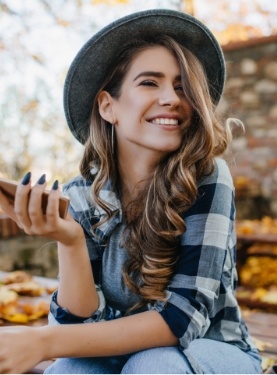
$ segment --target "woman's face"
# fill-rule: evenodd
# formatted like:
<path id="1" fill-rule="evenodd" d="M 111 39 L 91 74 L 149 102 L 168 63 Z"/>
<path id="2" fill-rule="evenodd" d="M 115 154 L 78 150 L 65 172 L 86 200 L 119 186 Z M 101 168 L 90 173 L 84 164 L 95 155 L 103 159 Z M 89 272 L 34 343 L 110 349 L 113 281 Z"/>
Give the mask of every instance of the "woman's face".
<path id="1" fill-rule="evenodd" d="M 141 153 L 150 151 L 159 157 L 167 154 L 179 148 L 181 144 L 183 134 L 190 122 L 192 114 L 192 109 L 183 92 L 181 82 L 180 69 L 176 59 L 172 53 L 164 47 L 156 46 L 142 51 L 135 57 L 125 77 L 122 85 L 120 97 L 118 99 L 112 98 L 112 110 L 116 134 L 118 151 L 118 155 L 136 155 L 139 157 Z"/>

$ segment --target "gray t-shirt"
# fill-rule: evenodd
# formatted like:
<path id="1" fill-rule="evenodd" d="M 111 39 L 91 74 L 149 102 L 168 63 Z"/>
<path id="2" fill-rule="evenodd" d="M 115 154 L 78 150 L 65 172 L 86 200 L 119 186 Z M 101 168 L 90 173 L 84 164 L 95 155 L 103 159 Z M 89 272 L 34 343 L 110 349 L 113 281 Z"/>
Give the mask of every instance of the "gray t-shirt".
<path id="1" fill-rule="evenodd" d="M 103 253 L 102 264 L 101 287 L 107 303 L 111 308 L 122 311 L 126 311 L 135 304 L 139 300 L 138 296 L 131 292 L 129 288 L 124 283 L 122 273 L 123 266 L 127 258 L 127 251 L 120 246 L 120 242 L 123 229 L 123 224 L 119 223 L 112 234 Z"/>

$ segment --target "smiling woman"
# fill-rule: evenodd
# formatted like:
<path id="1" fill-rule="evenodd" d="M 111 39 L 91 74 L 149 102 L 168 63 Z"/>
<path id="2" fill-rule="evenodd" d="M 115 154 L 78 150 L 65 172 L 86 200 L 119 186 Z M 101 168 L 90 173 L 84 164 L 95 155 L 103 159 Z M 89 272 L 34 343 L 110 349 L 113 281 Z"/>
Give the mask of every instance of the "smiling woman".
<path id="1" fill-rule="evenodd" d="M 41 199 L 46 185 L 44 174 L 32 188 L 29 172 L 18 186 L 13 206 L 0 192 L 0 205 L 27 233 L 46 236 L 58 242 L 60 280 L 58 291 L 53 294 L 48 326 L 40 328 L 15 328 L 0 332 L 0 372 L 24 372 L 39 361 L 54 357 L 59 359 L 45 372 L 53 373 L 261 373 L 259 354 L 248 333 L 235 296 L 237 277 L 235 266 L 234 188 L 228 167 L 221 157 L 231 139 L 230 129 L 219 122 L 215 110 L 224 86 L 225 64 L 221 49 L 210 31 L 196 19 L 183 13 L 160 9 L 132 14 L 109 25 L 89 40 L 74 59 L 67 76 L 64 94 L 65 114 L 72 133 L 85 147 L 80 167 L 81 175 L 68 182 L 63 191 L 70 199 L 69 215 L 62 219 L 58 213 L 59 188 L 56 180 L 49 195 L 45 215 L 41 210 Z M 28 357 L 23 349 L 27 346 L 32 355 Z M 13 353 L 7 350 L 13 344 Z"/>

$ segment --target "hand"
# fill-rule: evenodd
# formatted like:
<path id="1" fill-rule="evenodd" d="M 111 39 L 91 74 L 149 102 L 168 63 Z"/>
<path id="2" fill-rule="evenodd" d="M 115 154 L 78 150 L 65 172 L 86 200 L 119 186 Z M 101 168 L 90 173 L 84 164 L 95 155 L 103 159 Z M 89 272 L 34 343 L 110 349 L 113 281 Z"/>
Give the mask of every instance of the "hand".
<path id="1" fill-rule="evenodd" d="M 14 327 L 0 327 L 0 374 L 14 373 L 13 374 L 25 373 L 31 370 L 36 365 L 44 359 L 43 350 L 44 341 L 40 336 L 40 328 L 20 326 Z"/>
<path id="2" fill-rule="evenodd" d="M 26 234 L 43 236 L 59 242 L 67 246 L 74 246 L 74 244 L 78 244 L 80 240 L 84 241 L 84 235 L 82 227 L 68 214 L 65 219 L 60 218 L 58 208 L 61 193 L 58 187 L 58 182 L 56 181 L 53 185 L 52 189 L 49 194 L 47 207 L 44 215 L 41 208 L 42 194 L 46 186 L 45 176 L 44 174 L 32 188 L 30 178 L 32 174 L 28 173 L 17 187 L 14 204 L 9 201 L 4 194 L 0 192 L 0 204 L 4 211 L 16 222 L 18 226 L 24 230 Z"/>

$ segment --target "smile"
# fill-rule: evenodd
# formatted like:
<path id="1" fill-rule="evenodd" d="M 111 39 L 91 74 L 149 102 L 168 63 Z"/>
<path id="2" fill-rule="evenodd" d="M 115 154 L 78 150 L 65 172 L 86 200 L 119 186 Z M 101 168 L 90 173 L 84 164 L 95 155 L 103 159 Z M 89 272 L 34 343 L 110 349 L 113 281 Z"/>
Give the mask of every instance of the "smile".
<path id="1" fill-rule="evenodd" d="M 179 125 L 179 123 L 177 119 L 161 118 L 158 118 L 154 119 L 148 122 L 154 123 L 152 124 L 163 125 L 171 125 L 175 126 Z"/>

